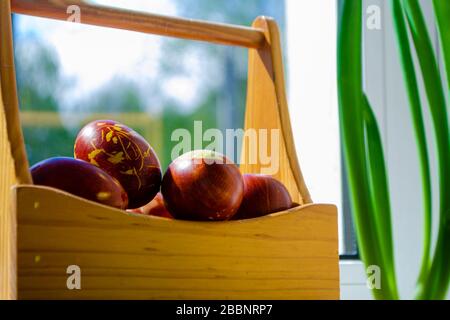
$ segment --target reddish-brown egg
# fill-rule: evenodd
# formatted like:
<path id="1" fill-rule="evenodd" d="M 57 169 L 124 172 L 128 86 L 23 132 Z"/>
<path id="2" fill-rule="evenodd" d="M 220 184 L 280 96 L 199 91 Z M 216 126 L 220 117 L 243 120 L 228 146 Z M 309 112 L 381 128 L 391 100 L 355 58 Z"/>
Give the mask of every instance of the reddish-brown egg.
<path id="1" fill-rule="evenodd" d="M 133 209 L 128 209 L 127 211 L 134 213 L 163 217 L 173 219 L 173 217 L 167 209 L 166 209 L 163 198 L 161 193 L 158 193 L 149 203 L 139 208 Z"/>
<path id="2" fill-rule="evenodd" d="M 232 217 L 236 212 L 239 207 L 242 200 L 244 187 L 241 173 L 236 165 L 222 154 L 213 151 L 205 150 L 196 150 L 185 154 L 179 157 L 172 162 L 164 175 L 161 190 L 167 208 L 174 217 L 178 219 L 193 220 L 226 220 Z"/>
<path id="3" fill-rule="evenodd" d="M 254 174 L 243 174 L 244 184 L 244 196 L 240 208 L 233 218 L 233 220 L 254 218 L 289 209 L 293 206 L 292 200 L 288 191 L 282 183 L 270 176 Z"/>
<path id="4" fill-rule="evenodd" d="M 79 133 L 76 139 L 74 150 L 75 158 L 86 161 L 104 170 L 119 181 L 124 188 L 128 195 L 129 201 L 129 208 L 138 208 L 146 204 L 151 201 L 160 189 L 161 181 L 161 172 L 159 160 L 149 143 L 135 131 L 120 123 L 110 120 L 98 120 L 87 124 Z"/>
<path id="5" fill-rule="evenodd" d="M 118 181 L 99 168 L 83 161 L 65 157 L 55 157 L 40 162 L 31 167 L 31 173 L 34 184 L 47 186 L 59 189 L 89 200 L 110 206 L 122 209 L 126 208 L 128 204 L 128 198 L 125 191 Z"/>

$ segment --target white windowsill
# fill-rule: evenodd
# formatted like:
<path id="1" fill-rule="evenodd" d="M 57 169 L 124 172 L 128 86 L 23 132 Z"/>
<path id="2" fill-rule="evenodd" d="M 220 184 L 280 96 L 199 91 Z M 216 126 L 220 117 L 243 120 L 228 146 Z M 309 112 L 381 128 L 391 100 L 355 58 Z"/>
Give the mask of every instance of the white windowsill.
<path id="1" fill-rule="evenodd" d="M 340 266 L 340 290 L 341 300 L 360 300 L 373 299 L 372 295 L 370 291 L 366 285 L 366 278 L 365 269 L 363 263 L 359 260 L 341 260 L 339 264 Z"/>

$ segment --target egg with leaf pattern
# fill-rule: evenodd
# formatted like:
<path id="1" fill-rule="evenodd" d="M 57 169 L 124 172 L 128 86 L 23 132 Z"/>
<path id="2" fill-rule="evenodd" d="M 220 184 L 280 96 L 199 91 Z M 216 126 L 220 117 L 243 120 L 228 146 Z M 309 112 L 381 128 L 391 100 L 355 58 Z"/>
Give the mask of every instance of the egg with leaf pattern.
<path id="1" fill-rule="evenodd" d="M 150 202 L 160 190 L 162 176 L 161 172 L 160 163 L 154 151 L 148 142 L 134 130 L 118 122 L 111 120 L 98 120 L 89 123 L 81 129 L 75 141 L 74 152 L 75 158 L 86 161 L 102 169 L 118 180 L 128 194 L 129 202 L 128 208 L 138 208 Z"/>

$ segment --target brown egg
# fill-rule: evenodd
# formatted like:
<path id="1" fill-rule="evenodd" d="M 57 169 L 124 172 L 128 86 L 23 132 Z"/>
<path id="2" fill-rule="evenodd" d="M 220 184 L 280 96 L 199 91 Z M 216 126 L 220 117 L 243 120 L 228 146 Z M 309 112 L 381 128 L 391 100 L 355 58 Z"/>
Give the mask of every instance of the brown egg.
<path id="1" fill-rule="evenodd" d="M 185 154 L 179 157 L 172 162 L 164 175 L 161 190 L 167 208 L 172 215 L 178 219 L 193 220 L 226 220 L 232 217 L 236 212 L 240 205 L 243 195 L 243 182 L 241 174 L 237 166 L 222 154 L 213 151 L 203 150 L 196 150 Z"/>
<path id="2" fill-rule="evenodd" d="M 104 170 L 119 181 L 127 193 L 129 200 L 129 208 L 137 208 L 142 206 L 151 201 L 160 189 L 161 181 L 161 172 L 159 160 L 149 143 L 141 136 L 138 133 L 124 125 L 112 120 L 98 120 L 87 124 L 79 133 L 76 139 L 74 150 L 75 158 L 86 161 Z"/>
<path id="3" fill-rule="evenodd" d="M 118 181 L 99 168 L 83 161 L 65 157 L 55 157 L 40 162 L 32 166 L 30 170 L 34 184 L 47 186 L 59 189 L 70 193 L 80 197 L 110 206 L 122 209 L 126 208 L 128 204 L 128 198 L 125 191 Z"/>
<path id="4" fill-rule="evenodd" d="M 254 218 L 281 211 L 294 207 L 289 193 L 285 186 L 280 182 L 272 177 L 266 175 L 252 174 L 243 174 L 244 184 L 244 196 L 240 208 L 233 218 L 233 220 Z"/>
<path id="5" fill-rule="evenodd" d="M 166 209 L 163 198 L 161 193 L 158 193 L 154 198 L 154 199 L 147 204 L 139 208 L 131 209 L 126 210 L 129 212 L 141 214 L 145 215 L 149 215 L 163 217 L 171 219 L 173 219 L 173 217 L 167 209 Z"/>

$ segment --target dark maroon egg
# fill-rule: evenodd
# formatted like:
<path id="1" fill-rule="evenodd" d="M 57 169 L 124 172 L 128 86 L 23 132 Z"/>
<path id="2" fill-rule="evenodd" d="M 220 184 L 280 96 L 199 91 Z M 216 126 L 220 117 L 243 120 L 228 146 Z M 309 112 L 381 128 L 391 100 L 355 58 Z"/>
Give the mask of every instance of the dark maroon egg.
<path id="1" fill-rule="evenodd" d="M 128 195 L 129 201 L 129 208 L 138 208 L 150 202 L 159 191 L 161 183 L 161 172 L 159 160 L 149 143 L 135 131 L 120 123 L 110 120 L 99 120 L 87 124 L 79 133 L 75 142 L 74 152 L 75 158 L 89 162 L 94 165 L 101 168 L 119 181 L 124 188 Z"/>
<path id="2" fill-rule="evenodd" d="M 173 217 L 167 209 L 166 209 L 163 198 L 161 193 L 158 193 L 149 203 L 139 208 L 131 209 L 126 210 L 129 212 L 141 214 L 145 215 L 149 215 L 163 217 L 171 219 L 173 219 Z"/>
<path id="3" fill-rule="evenodd" d="M 125 191 L 118 181 L 109 175 L 103 170 L 84 161 L 66 157 L 54 157 L 40 162 L 34 165 L 30 170 L 34 184 L 47 186 L 59 189 L 89 200 L 110 206 L 122 209 L 126 208 L 128 204 L 128 198 Z"/>
<path id="4" fill-rule="evenodd" d="M 178 219 L 193 220 L 226 220 L 232 217 L 236 212 L 239 207 L 242 200 L 244 187 L 242 176 L 237 166 L 230 160 L 223 155 L 214 151 L 204 150 L 196 150 L 185 154 L 179 157 L 172 162 L 164 175 L 161 190 L 167 208 L 172 215 Z"/>
<path id="5" fill-rule="evenodd" d="M 233 218 L 233 220 L 254 218 L 289 209 L 293 206 L 292 200 L 288 191 L 282 183 L 270 176 L 253 174 L 243 174 L 244 184 L 244 197 L 239 210 Z"/>

